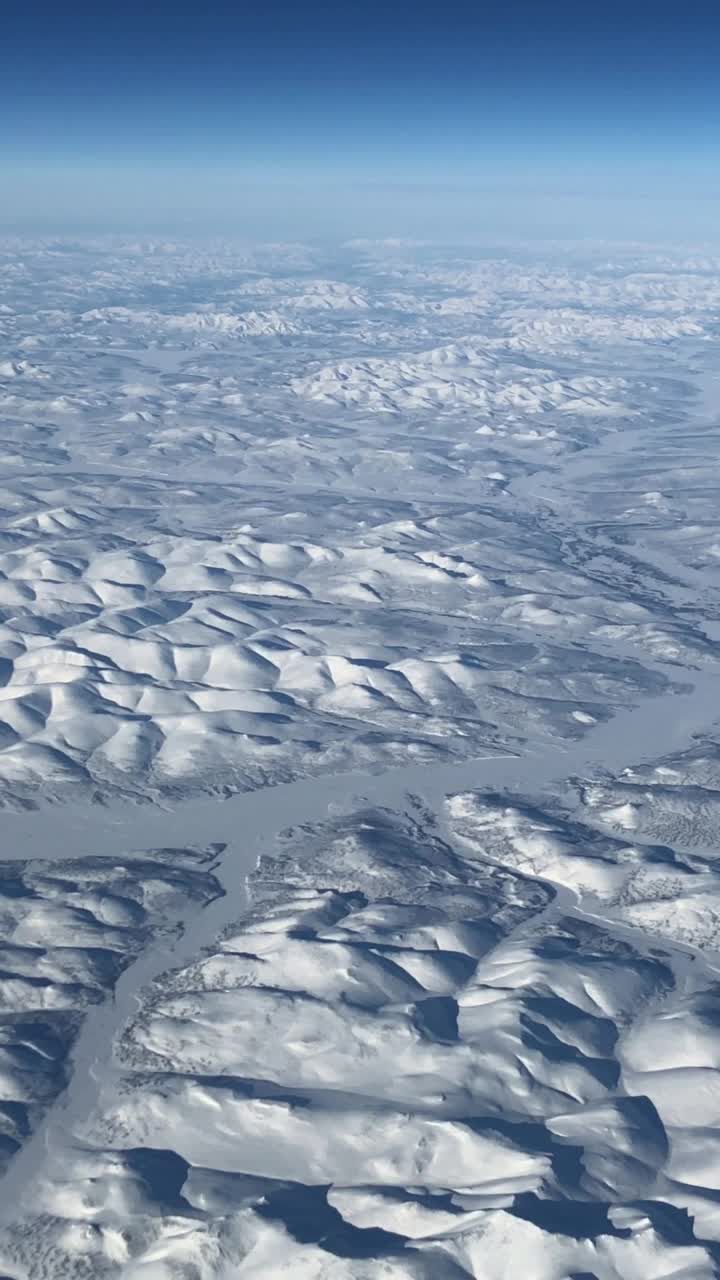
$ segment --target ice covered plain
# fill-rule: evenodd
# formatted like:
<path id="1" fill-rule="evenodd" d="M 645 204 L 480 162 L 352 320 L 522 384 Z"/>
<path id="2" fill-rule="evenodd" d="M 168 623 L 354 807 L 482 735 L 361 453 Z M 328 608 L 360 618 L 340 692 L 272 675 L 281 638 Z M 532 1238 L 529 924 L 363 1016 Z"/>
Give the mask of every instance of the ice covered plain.
<path id="1" fill-rule="evenodd" d="M 311 1280 L 701 1280 L 720 1274 L 720 775 L 719 640 L 720 258 L 641 246 L 491 250 L 363 241 L 336 247 L 115 242 L 4 242 L 0 247 L 0 642 L 0 801 L 0 1276 L 5 1280 L 256 1280 L 286 1276 Z"/>

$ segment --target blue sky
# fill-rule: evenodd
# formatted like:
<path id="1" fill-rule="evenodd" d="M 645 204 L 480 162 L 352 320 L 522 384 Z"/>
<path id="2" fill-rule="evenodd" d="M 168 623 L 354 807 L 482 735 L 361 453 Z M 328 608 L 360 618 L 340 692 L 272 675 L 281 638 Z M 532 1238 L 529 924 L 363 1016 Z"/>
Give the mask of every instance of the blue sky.
<path id="1" fill-rule="evenodd" d="M 370 0 L 176 3 L 116 4 L 39 0 L 30 7 L 11 0 L 3 20 L 0 74 L 2 217 L 6 224 L 61 222 L 71 225 L 236 227 L 239 232 L 310 233 L 462 234 L 588 234 L 712 235 L 720 206 L 720 6 L 695 0 L 676 5 L 638 0 L 498 0 L 428 4 Z"/>

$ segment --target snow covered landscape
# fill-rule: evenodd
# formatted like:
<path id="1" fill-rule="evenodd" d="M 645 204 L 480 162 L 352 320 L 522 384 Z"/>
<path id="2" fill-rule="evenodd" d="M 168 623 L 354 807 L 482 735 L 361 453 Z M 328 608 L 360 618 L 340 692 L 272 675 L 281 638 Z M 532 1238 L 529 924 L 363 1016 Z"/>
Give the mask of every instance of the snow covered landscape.
<path id="1" fill-rule="evenodd" d="M 260 244 L 87 237 L 0 240 L 0 807 L 0 1280 L 708 1280 L 720 1274 L 720 624 L 720 259 L 702 250 L 591 242 L 484 248 L 396 240 Z"/>

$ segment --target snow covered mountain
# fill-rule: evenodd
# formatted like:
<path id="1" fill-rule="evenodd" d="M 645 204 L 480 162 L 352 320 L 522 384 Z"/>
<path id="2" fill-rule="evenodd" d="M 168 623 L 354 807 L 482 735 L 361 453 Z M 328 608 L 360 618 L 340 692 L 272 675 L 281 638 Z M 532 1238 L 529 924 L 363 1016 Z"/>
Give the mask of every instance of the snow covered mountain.
<path id="1" fill-rule="evenodd" d="M 0 244 L 0 797 L 5 835 L 0 870 L 0 1270 L 1 1280 L 281 1280 L 710 1280 L 720 1268 L 720 881 L 716 867 L 720 820 L 717 342 L 720 262 L 698 252 L 637 247 L 476 253 L 471 248 L 360 241 L 340 247 L 39 241 Z"/>

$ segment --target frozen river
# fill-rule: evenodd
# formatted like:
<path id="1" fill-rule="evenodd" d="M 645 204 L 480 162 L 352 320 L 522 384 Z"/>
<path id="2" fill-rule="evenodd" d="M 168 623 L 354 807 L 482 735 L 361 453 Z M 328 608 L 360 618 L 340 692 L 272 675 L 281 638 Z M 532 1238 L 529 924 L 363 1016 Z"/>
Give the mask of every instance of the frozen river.
<path id="1" fill-rule="evenodd" d="M 653 662 L 643 655 L 644 668 L 670 681 L 665 693 L 653 696 L 633 693 L 629 705 L 562 746 L 540 737 L 517 754 L 494 754 L 454 763 L 407 765 L 370 772 L 352 772 L 301 779 L 225 798 L 197 798 L 177 804 L 71 804 L 3 814 L 4 850 L 12 859 L 64 859 L 95 855 L 111 858 L 130 850 L 214 845 L 223 846 L 215 871 L 224 892 L 202 911 L 189 909 L 176 934 L 149 947 L 121 974 L 111 998 L 88 1012 L 74 1047 L 70 1085 L 13 1160 L 4 1182 L 0 1218 L 12 1222 L 21 1207 L 31 1207 L 36 1177 L 51 1153 L 74 1147 L 78 1130 L 97 1104 L 100 1090 L 120 1074 L 112 1056 L 115 1038 L 137 1009 L 141 992 L 158 976 L 193 959 L 241 916 L 247 905 L 247 878 L 264 852 L 270 852 L 280 831 L 321 822 L 330 814 L 368 805 L 408 811 L 416 795 L 436 818 L 438 831 L 445 834 L 444 799 L 453 792 L 480 789 L 534 796 L 556 781 L 606 770 L 612 773 L 687 746 L 693 736 L 713 727 L 720 713 L 720 683 L 714 668 Z M 592 447 L 567 456 L 564 461 L 514 481 L 510 494 L 530 509 L 552 506 L 557 490 L 568 491 L 622 458 L 652 453 L 653 427 L 627 425 Z M 668 597 L 679 607 L 697 603 L 718 589 L 713 571 L 687 567 L 668 554 L 638 544 L 634 553 L 661 572 Z M 157 349 L 145 351 L 126 349 L 121 353 L 160 378 L 177 373 L 192 354 L 186 350 Z M 554 896 L 545 914 L 552 919 L 565 913 L 592 920 L 569 890 L 552 886 Z M 677 977 L 689 966 L 712 967 L 712 956 L 697 957 L 683 945 L 666 943 L 665 949 Z M 718 379 L 708 377 L 700 384 L 704 399 L 697 416 L 698 424 L 716 420 Z M 614 932 L 632 934 L 637 947 L 651 946 L 648 936 L 613 922 Z M 637 651 L 616 643 L 613 656 L 637 658 Z M 707 638 L 717 640 L 717 623 L 707 620 Z M 73 474 L 83 473 L 83 458 L 74 455 Z M 107 469 L 132 474 L 120 464 Z M 348 496 L 359 497 L 362 491 L 349 487 Z"/>
<path id="2" fill-rule="evenodd" d="M 334 809 L 350 809 L 359 803 L 405 810 L 414 794 L 436 813 L 441 831 L 443 798 L 450 792 L 478 788 L 534 794 L 556 780 L 604 769 L 614 771 L 686 746 L 691 736 L 713 726 L 720 707 L 718 676 L 704 669 L 689 670 L 646 662 L 648 668 L 671 678 L 672 688 L 662 696 L 638 696 L 633 704 L 565 746 L 535 744 L 519 755 L 497 755 L 445 765 L 407 765 L 378 772 L 352 772 L 300 780 L 234 796 L 226 800 L 196 799 L 170 807 L 73 805 L 3 816 L 5 847 L 12 858 L 66 858 L 94 854 L 110 857 L 128 850 L 216 843 L 225 845 L 216 871 L 225 892 L 208 907 L 188 920 L 176 939 L 146 950 L 120 977 L 113 998 L 87 1016 L 73 1055 L 74 1069 L 69 1088 L 13 1162 L 4 1187 L 4 1215 L 10 1219 L 32 1191 L 33 1179 L 49 1150 L 71 1141 L 74 1128 L 92 1110 L 100 1084 L 113 1075 L 112 1046 L 115 1036 L 137 1007 L 139 992 L 158 975 L 193 958 L 244 912 L 247 878 L 262 853 L 271 850 L 276 835 L 288 827 L 320 822 Z M 564 483 L 586 475 L 617 452 L 640 448 L 647 439 L 647 429 L 618 436 L 569 460 L 552 481 Z M 697 592 L 699 586 L 714 587 L 713 578 L 666 559 L 662 568 L 676 580 L 678 594 Z M 548 480 L 532 477 L 516 483 L 517 495 L 536 502 L 546 496 Z M 549 912 L 578 910 L 568 890 L 558 890 Z M 143 362 L 176 369 L 183 353 L 169 364 L 152 353 Z M 674 947 L 676 967 L 682 965 L 686 948 Z"/>

